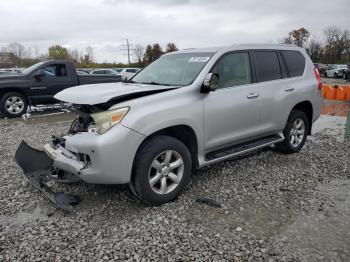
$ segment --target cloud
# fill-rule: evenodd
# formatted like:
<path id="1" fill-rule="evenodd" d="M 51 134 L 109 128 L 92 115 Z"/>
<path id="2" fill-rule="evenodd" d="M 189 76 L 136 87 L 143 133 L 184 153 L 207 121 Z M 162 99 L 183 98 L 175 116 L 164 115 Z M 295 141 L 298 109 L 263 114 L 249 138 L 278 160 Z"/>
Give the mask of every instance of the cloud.
<path id="1" fill-rule="evenodd" d="M 0 1 L 0 21 L 1 27 L 0 46 L 16 41 L 28 46 L 38 47 L 44 53 L 51 44 L 61 44 L 77 49 L 84 50 L 89 44 L 95 48 L 95 57 L 100 61 L 119 61 L 126 62 L 127 58 L 123 55 L 122 46 L 128 37 L 131 43 L 145 45 L 156 42 L 164 45 L 168 42 L 174 42 L 181 48 L 228 45 L 233 43 L 252 42 L 274 42 L 280 39 L 293 29 L 306 26 L 314 35 L 320 36 L 324 28 L 331 25 L 335 25 L 345 29 L 349 29 L 350 23 L 350 17 L 347 12 L 348 0 L 319 1 L 309 0 L 297 1 L 283 0 L 277 1 L 267 0 L 263 1 L 253 0 L 238 1 L 220 0 L 165 0 L 161 1 L 151 0 L 147 1 L 135 0 L 53 0 L 49 1 L 41 0 L 19 0 L 15 1 Z"/>

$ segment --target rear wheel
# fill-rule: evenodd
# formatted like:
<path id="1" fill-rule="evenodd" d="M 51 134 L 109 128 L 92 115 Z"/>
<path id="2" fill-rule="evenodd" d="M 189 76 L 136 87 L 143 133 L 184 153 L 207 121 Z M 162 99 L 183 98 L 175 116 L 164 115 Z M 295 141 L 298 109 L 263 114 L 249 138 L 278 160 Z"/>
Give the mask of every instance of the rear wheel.
<path id="1" fill-rule="evenodd" d="M 192 165 L 190 153 L 186 146 L 180 141 L 172 137 L 166 136 L 155 136 L 144 142 L 138 152 L 134 164 L 134 172 L 132 181 L 130 182 L 132 191 L 143 201 L 152 205 L 159 205 L 174 200 L 187 186 L 191 179 L 191 169 Z"/>
<path id="2" fill-rule="evenodd" d="M 28 101 L 26 97 L 22 94 L 17 92 L 8 92 L 10 93 L 5 93 L 0 100 L 0 109 L 4 116 L 11 117 L 18 117 L 25 113 L 27 111 L 28 107 Z"/>
<path id="3" fill-rule="evenodd" d="M 281 150 L 286 153 L 294 153 L 299 152 L 305 143 L 309 128 L 309 125 L 307 117 L 305 113 L 301 111 L 297 110 L 292 110 L 289 117 L 285 128 L 283 132 L 285 140 L 276 146 Z"/>

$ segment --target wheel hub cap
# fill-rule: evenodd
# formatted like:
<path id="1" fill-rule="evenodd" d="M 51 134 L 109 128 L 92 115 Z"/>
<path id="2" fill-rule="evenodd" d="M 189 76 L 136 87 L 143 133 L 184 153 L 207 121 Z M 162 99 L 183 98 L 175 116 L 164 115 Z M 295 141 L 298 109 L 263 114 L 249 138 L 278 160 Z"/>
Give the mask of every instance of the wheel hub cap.
<path id="1" fill-rule="evenodd" d="M 9 97 L 5 102 L 5 107 L 8 113 L 9 112 L 11 114 L 17 114 L 21 112 L 24 108 L 24 102 L 22 99 L 22 98 L 15 96 L 11 96 L 13 97 Z"/>
<path id="2" fill-rule="evenodd" d="M 181 181 L 183 176 L 184 170 L 184 164 L 183 159 L 179 153 L 174 150 L 166 150 L 158 155 L 153 161 L 149 170 L 148 181 L 149 179 L 149 184 L 151 188 L 155 193 L 160 194 L 167 194 L 171 192 L 177 188 Z"/>
<path id="3" fill-rule="evenodd" d="M 293 122 L 293 126 L 290 132 L 290 142 L 293 147 L 297 147 L 300 145 L 304 138 L 305 134 L 305 123 L 303 119 L 299 118 Z"/>

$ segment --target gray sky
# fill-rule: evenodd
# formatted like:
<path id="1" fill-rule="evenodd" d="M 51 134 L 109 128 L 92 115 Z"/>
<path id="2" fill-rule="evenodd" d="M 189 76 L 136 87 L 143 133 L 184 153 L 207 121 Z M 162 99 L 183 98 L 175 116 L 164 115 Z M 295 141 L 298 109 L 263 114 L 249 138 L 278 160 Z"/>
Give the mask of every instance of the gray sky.
<path id="1" fill-rule="evenodd" d="M 330 1 L 312 0 L 263 0 L 246 0 L 242 1 L 226 0 L 165 0 L 161 1 L 151 0 L 44 0 L 0 0 L 0 23 L 1 27 L 0 42 L 0 47 L 15 41 L 22 43 L 26 46 L 36 47 L 44 53 L 51 44 L 60 44 L 70 48 L 84 50 L 86 46 L 91 45 L 95 51 L 95 57 L 99 62 L 106 61 L 115 61 L 126 62 L 127 58 L 120 49 L 128 37 L 131 43 L 145 45 L 156 42 L 163 46 L 169 42 L 175 42 L 180 49 L 192 47 L 221 46 L 236 43 L 269 42 L 276 42 L 293 29 L 304 26 L 311 31 L 313 36 L 321 39 L 323 29 L 328 26 L 334 25 L 344 29 L 350 29 L 350 0 L 334 0 Z"/>

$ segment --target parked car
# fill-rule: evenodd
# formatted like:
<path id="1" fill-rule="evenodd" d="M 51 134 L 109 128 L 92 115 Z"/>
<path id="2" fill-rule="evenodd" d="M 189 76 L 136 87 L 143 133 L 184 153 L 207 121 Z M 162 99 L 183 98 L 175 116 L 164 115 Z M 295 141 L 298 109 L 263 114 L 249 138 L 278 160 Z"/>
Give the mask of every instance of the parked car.
<path id="1" fill-rule="evenodd" d="M 7 74 L 14 74 L 21 73 L 22 71 L 21 69 L 17 68 L 6 68 L 4 69 L 0 69 L 0 75 Z"/>
<path id="2" fill-rule="evenodd" d="M 136 73 L 140 71 L 140 68 L 123 68 L 121 72 L 118 73 L 120 74 L 123 81 L 127 81 L 131 79 Z"/>
<path id="3" fill-rule="evenodd" d="M 325 71 L 324 76 L 326 77 L 330 77 L 334 78 L 343 77 L 343 69 L 347 69 L 347 65 L 332 65 Z"/>
<path id="4" fill-rule="evenodd" d="M 59 60 L 50 60 L 52 61 L 41 62 L 30 67 L 17 74 L 9 75 L 0 75 L 0 110 L 2 114 L 8 117 L 18 117 L 27 111 L 28 105 L 46 104 L 55 102 L 54 95 L 59 92 L 69 87 L 80 85 L 99 83 L 116 82 L 121 81 L 121 77 L 112 75 L 108 76 L 78 75 L 75 66 L 71 61 Z M 84 86 L 85 90 L 89 88 L 89 86 Z"/>
<path id="5" fill-rule="evenodd" d="M 301 150 L 305 142 L 307 135 L 311 134 L 312 125 L 320 115 L 323 101 L 320 78 L 305 50 L 299 47 L 282 45 L 235 45 L 223 48 L 189 49 L 166 54 L 143 69 L 127 83 L 100 84 L 87 88 L 80 86 L 67 89 L 55 95 L 58 100 L 75 104 L 78 116 L 66 135 L 56 137 L 51 145 L 44 145 L 44 152 L 33 149 L 24 142 L 18 147 L 15 158 L 24 173 L 37 188 L 43 190 L 43 177 L 72 181 L 82 180 L 88 183 L 105 184 L 121 184 L 128 183 L 135 195 L 148 204 L 159 205 L 175 199 L 190 183 L 193 170 L 261 148 L 273 145 L 285 153 L 295 153 Z M 63 208 L 70 207 L 50 197 Z"/>
<path id="6" fill-rule="evenodd" d="M 90 73 L 90 74 L 95 75 L 118 75 L 118 72 L 112 69 L 95 69 L 97 70 L 92 70 Z"/>
<path id="7" fill-rule="evenodd" d="M 323 76 L 324 76 L 325 71 L 328 69 L 328 66 L 323 64 L 317 63 L 313 64 L 316 66 L 314 67 L 318 69 L 320 75 Z"/>
<path id="8" fill-rule="evenodd" d="M 345 80 L 349 80 L 350 78 L 350 62 L 349 64 L 348 62 L 347 67 L 348 68 L 340 70 L 343 78 Z"/>
<path id="9" fill-rule="evenodd" d="M 87 75 L 90 74 L 85 71 L 77 70 L 77 74 L 80 75 Z"/>

